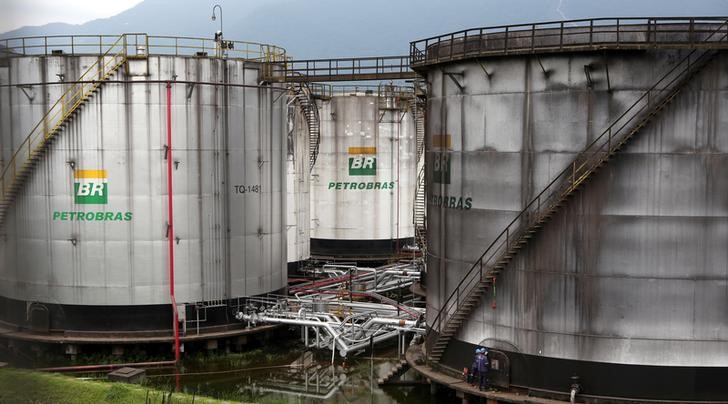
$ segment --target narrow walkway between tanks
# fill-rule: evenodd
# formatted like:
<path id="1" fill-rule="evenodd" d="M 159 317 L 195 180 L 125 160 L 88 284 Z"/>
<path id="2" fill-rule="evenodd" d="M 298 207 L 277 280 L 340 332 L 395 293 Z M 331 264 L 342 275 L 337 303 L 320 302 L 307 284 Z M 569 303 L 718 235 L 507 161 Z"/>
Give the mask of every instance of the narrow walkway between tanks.
<path id="1" fill-rule="evenodd" d="M 412 345 L 406 352 L 405 357 L 409 365 L 419 373 L 428 378 L 431 382 L 435 382 L 458 392 L 467 394 L 471 396 L 481 397 L 498 402 L 510 403 L 537 404 L 550 404 L 565 403 L 563 401 L 527 396 L 515 393 L 488 391 L 481 391 L 477 388 L 473 387 L 462 379 L 452 377 L 439 372 L 431 367 L 424 364 L 425 360 L 422 350 L 422 345 Z"/>

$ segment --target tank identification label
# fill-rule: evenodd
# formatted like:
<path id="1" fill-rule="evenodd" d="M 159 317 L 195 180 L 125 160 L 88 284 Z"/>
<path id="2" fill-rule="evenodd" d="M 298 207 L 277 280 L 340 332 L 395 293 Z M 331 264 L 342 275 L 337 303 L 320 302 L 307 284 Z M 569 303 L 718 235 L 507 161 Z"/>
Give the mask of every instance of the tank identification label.
<path id="1" fill-rule="evenodd" d="M 371 176 L 376 175 L 376 147 L 348 147 L 348 171 L 350 176 Z"/>
<path id="2" fill-rule="evenodd" d="M 260 193 L 261 191 L 261 187 L 258 183 L 254 185 L 233 185 L 234 192 L 237 194 L 256 193 Z"/>
<path id="3" fill-rule="evenodd" d="M 74 170 L 74 184 L 73 189 L 74 203 L 78 205 L 108 205 L 108 193 L 109 192 L 107 170 Z M 51 219 L 61 221 L 131 221 L 133 217 L 133 212 L 84 211 L 54 211 Z"/>
<path id="4" fill-rule="evenodd" d="M 107 174 L 106 170 L 74 170 L 74 195 L 76 204 L 108 204 L 108 191 Z"/>
<path id="5" fill-rule="evenodd" d="M 452 137 L 448 134 L 432 135 L 433 162 L 432 165 L 432 182 L 441 184 L 449 185 L 451 181 L 451 167 Z M 432 194 L 428 199 L 429 204 L 436 207 L 441 207 L 449 209 L 468 210 L 472 209 L 472 197 L 461 195 L 442 195 Z"/>

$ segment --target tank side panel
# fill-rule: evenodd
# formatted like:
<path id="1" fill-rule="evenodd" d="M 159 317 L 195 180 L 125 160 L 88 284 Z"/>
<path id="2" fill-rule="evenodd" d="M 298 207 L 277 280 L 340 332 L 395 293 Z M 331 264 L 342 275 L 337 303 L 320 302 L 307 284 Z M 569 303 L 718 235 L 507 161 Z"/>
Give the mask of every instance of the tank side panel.
<path id="1" fill-rule="evenodd" d="M 105 83 L 68 124 L 30 176 L 6 219 L 0 270 L 0 294 L 13 299 L 77 305 L 124 305 L 165 304 L 169 302 L 168 270 L 166 96 L 166 83 L 110 83 Z M 172 84 L 173 175 L 174 182 L 176 283 L 177 301 L 183 303 L 270 292 L 285 287 L 285 249 L 283 209 L 285 205 L 282 137 L 285 99 L 272 107 L 277 91 L 233 87 Z M 243 62 L 193 58 L 151 57 L 130 63 L 145 63 L 149 76 L 130 74 L 123 69 L 114 76 L 134 81 L 165 80 L 175 75 L 181 80 L 257 84 L 257 64 L 245 67 Z M 17 58 L 9 71 L 10 80 L 56 82 L 56 71 L 63 71 L 66 77 L 76 77 L 95 61 L 92 57 L 65 57 L 38 68 L 38 58 Z M 10 107 L 15 120 L 11 134 L 3 133 L 3 144 L 17 145 L 39 118 L 39 106 L 21 103 Z M 79 199 L 79 185 L 93 182 L 103 188 L 103 199 Z M 244 196 L 235 194 L 231 181 L 258 185 L 252 193 Z M 52 89 L 60 95 L 59 85 L 37 86 Z M 243 253 L 230 259 L 231 251 Z"/>
<path id="2" fill-rule="evenodd" d="M 726 55 L 722 55 L 692 80 L 688 88 L 581 190 L 519 254 L 498 280 L 497 294 L 487 296 L 457 337 L 462 340 L 537 355 L 580 360 L 653 365 L 726 366 L 721 350 L 728 338 L 728 308 L 725 297 L 728 289 L 728 257 L 725 252 L 728 184 L 718 170 L 726 164 L 726 119 L 722 113 L 728 100 L 725 73 Z M 604 58 L 582 55 L 543 56 L 540 61 L 550 74 L 546 77 L 535 59 L 519 58 L 492 60 L 487 65 L 497 73 L 486 81 L 479 65 L 460 64 L 451 70 L 464 70 L 465 95 L 459 93 L 451 78 L 435 71 L 429 73 L 434 98 L 429 101 L 428 162 L 432 168 L 438 153 L 449 153 L 451 168 L 449 184 L 436 183 L 433 172 L 428 172 L 428 231 L 430 235 L 428 287 L 435 291 L 427 300 L 430 321 L 468 267 L 527 202 L 589 142 L 683 55 L 678 50 L 642 53 L 610 53 Z M 471 209 L 452 208 L 433 198 L 444 195 L 473 197 Z M 433 147 L 433 135 L 451 135 L 451 151 Z M 591 69 L 591 88 L 584 78 L 584 65 Z M 607 91 L 605 63 L 609 65 L 611 91 Z"/>

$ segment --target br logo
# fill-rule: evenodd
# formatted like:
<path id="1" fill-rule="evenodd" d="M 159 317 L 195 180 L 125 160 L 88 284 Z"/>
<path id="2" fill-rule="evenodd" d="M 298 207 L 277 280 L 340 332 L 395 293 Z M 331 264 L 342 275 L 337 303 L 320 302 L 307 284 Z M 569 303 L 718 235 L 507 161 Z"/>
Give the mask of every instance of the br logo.
<path id="1" fill-rule="evenodd" d="M 376 147 L 349 147 L 348 152 L 349 157 L 348 160 L 348 170 L 350 176 L 371 176 L 376 175 Z"/>
<path id="2" fill-rule="evenodd" d="M 432 139 L 433 151 L 433 183 L 450 184 L 450 170 L 451 166 L 450 162 L 451 146 L 451 135 L 444 134 L 446 135 L 433 135 Z"/>
<path id="3" fill-rule="evenodd" d="M 108 204 L 108 192 L 107 175 L 106 170 L 76 170 L 74 173 L 74 195 L 76 204 Z"/>

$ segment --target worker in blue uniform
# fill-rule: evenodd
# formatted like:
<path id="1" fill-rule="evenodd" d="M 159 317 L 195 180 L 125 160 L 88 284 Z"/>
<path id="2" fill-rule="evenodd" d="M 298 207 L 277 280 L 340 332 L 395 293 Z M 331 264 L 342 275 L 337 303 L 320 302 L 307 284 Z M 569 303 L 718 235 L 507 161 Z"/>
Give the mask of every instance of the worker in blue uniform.
<path id="1" fill-rule="evenodd" d="M 476 362 L 479 379 L 479 389 L 482 390 L 486 389 L 488 387 L 487 382 L 487 376 L 489 365 L 487 354 L 488 352 L 486 348 L 482 348 L 479 353 L 476 357 Z"/>

